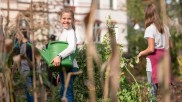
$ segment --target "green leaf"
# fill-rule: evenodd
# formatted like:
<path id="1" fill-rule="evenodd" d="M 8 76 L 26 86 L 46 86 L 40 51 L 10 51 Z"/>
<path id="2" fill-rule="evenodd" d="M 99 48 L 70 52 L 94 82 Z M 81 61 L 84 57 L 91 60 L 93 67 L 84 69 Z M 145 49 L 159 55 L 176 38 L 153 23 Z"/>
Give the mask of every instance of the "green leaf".
<path id="1" fill-rule="evenodd" d="M 122 69 L 125 65 L 125 63 L 123 62 L 121 62 L 120 66 Z"/>

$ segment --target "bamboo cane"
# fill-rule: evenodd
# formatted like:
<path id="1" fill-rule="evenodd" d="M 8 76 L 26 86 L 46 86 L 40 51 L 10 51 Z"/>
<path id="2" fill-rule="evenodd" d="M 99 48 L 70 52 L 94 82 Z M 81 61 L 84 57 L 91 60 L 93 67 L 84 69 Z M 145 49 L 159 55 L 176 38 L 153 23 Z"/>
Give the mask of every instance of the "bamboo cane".
<path id="1" fill-rule="evenodd" d="M 109 86 L 110 90 L 110 97 L 112 102 L 117 102 L 117 93 L 119 89 L 119 81 L 120 75 L 119 77 L 120 70 L 120 66 L 119 68 L 120 62 L 120 56 L 119 49 L 116 42 L 115 33 L 114 28 L 108 28 L 109 32 L 109 34 L 111 45 L 110 44 L 111 48 L 111 58 L 110 63 L 109 63 L 111 68 L 110 75 L 110 82 L 109 80 L 110 88 Z"/>
<path id="2" fill-rule="evenodd" d="M 33 62 L 32 60 L 33 64 L 33 90 L 34 102 L 37 102 L 37 93 L 36 90 L 37 92 L 36 87 L 36 75 L 35 70 L 36 72 L 35 65 L 35 60 L 34 47 L 34 31 L 33 18 L 33 7 L 32 9 L 33 4 L 33 0 L 31 0 L 30 7 L 30 34 L 32 34 L 32 54 Z"/>
<path id="3" fill-rule="evenodd" d="M 86 37 L 88 41 L 86 52 L 87 58 L 87 71 L 89 82 L 90 84 L 88 90 L 89 88 L 90 102 L 96 102 L 95 89 L 94 73 L 93 70 L 93 60 L 92 51 L 91 53 L 92 49 L 90 49 L 94 46 L 93 44 L 93 40 L 92 40 L 93 38 L 92 31 L 95 19 L 95 15 L 97 6 L 97 0 L 93 0 L 92 3 L 90 10 L 90 12 L 88 16 L 88 18 L 86 18 L 87 29 L 86 30 Z"/>
<path id="4" fill-rule="evenodd" d="M 66 75 L 68 76 L 64 76 L 66 77 L 65 84 L 65 88 L 61 102 L 62 101 L 63 102 L 67 102 L 66 94 L 70 80 L 71 76 L 76 75 L 78 75 L 82 73 L 82 71 L 77 71 L 79 72 L 70 72 Z"/>
<path id="5" fill-rule="evenodd" d="M 169 49 L 165 49 L 167 50 L 164 55 L 164 61 L 163 59 L 164 63 L 164 66 L 161 68 L 163 68 L 162 72 L 163 70 L 163 74 L 162 78 L 163 76 L 162 85 L 162 90 L 164 99 L 162 100 L 165 102 L 171 102 L 169 87 L 170 83 L 169 84 L 170 72 L 170 64 L 169 55 L 170 57 Z M 161 12 L 163 16 L 163 23 L 167 25 L 168 25 L 168 17 L 166 13 L 166 4 L 164 0 L 160 0 Z M 168 38 L 167 33 L 165 39 L 167 45 L 170 45 L 167 43 L 169 39 L 168 40 L 167 36 Z"/>

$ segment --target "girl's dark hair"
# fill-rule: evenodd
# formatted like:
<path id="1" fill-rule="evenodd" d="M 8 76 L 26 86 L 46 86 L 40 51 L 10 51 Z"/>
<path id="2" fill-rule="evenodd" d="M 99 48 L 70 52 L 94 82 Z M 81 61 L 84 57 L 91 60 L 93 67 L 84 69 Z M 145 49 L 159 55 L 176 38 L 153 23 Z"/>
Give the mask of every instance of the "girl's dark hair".
<path id="1" fill-rule="evenodd" d="M 27 30 L 23 30 L 22 33 L 25 38 L 28 39 L 28 35 L 27 32 L 28 34 Z"/>
<path id="2" fill-rule="evenodd" d="M 72 9 L 68 8 L 65 8 L 63 9 L 59 12 L 60 18 L 62 17 L 63 13 L 71 13 L 73 21 L 72 28 L 75 30 L 74 17 L 74 13 Z"/>
<path id="3" fill-rule="evenodd" d="M 56 36 L 55 35 L 51 35 L 49 39 L 52 41 L 55 41 L 56 40 Z"/>
<path id="4" fill-rule="evenodd" d="M 26 39 L 30 38 L 28 37 L 28 33 L 27 29 L 20 29 L 20 31 Z"/>
<path id="5" fill-rule="evenodd" d="M 150 4 L 146 7 L 145 12 L 145 28 L 146 28 L 152 24 L 153 23 L 154 23 L 156 27 L 161 34 L 163 34 L 164 30 L 164 26 L 161 20 L 157 11 L 156 12 L 156 8 L 154 4 Z"/>

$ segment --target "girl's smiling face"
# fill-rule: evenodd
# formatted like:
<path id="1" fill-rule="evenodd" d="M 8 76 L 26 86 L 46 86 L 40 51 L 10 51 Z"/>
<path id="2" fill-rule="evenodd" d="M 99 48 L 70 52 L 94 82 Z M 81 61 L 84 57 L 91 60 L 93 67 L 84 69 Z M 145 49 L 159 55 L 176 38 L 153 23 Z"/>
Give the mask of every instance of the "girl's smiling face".
<path id="1" fill-rule="evenodd" d="M 71 13 L 67 12 L 63 12 L 62 17 L 61 15 L 61 20 L 60 20 L 62 25 L 64 29 L 68 29 L 72 28 L 73 20 L 73 18 L 71 17 L 73 17 Z"/>

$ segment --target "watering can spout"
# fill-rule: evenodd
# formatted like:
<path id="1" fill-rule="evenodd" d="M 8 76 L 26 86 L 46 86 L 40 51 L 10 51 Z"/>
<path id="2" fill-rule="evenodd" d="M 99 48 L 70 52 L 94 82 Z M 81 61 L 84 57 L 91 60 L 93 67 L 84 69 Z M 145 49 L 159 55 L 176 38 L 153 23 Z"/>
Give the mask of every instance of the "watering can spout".
<path id="1" fill-rule="evenodd" d="M 49 56 L 48 51 L 46 48 L 44 48 L 42 50 L 36 47 L 34 47 L 35 54 L 36 53 L 39 55 L 47 62 L 49 61 L 48 54 Z M 30 43 L 27 44 L 30 46 L 32 46 L 32 44 Z"/>

